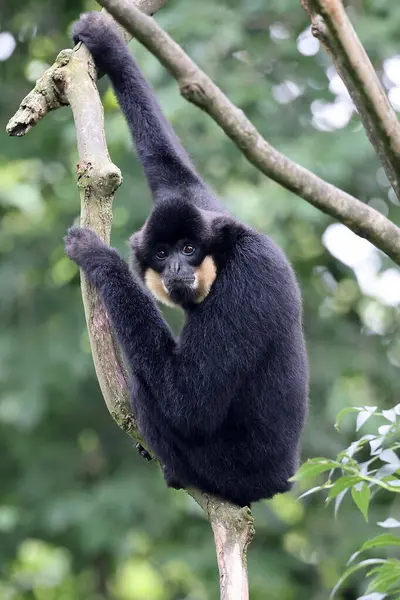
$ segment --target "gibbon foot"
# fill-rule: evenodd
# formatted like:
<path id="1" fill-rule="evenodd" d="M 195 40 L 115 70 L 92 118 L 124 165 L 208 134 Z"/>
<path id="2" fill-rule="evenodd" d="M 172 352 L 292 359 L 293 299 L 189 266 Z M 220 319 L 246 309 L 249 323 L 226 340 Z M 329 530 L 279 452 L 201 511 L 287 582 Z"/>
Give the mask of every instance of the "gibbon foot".
<path id="1" fill-rule="evenodd" d="M 136 443 L 135 447 L 138 451 L 141 456 L 145 459 L 149 461 L 153 460 L 152 459 L 151 455 L 149 453 L 140 443 Z"/>
<path id="2" fill-rule="evenodd" d="M 179 490 L 183 488 L 183 486 L 179 481 L 177 477 L 169 470 L 167 466 L 162 466 L 162 467 L 164 478 L 168 487 L 175 488 L 173 489 Z"/>

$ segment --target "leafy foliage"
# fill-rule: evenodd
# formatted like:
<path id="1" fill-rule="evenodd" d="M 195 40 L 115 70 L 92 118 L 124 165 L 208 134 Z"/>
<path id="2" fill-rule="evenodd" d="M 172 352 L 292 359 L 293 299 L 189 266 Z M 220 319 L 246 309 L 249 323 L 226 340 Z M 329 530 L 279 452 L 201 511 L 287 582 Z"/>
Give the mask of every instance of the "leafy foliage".
<path id="1" fill-rule="evenodd" d="M 400 459 L 398 455 L 400 432 L 400 403 L 391 409 L 378 411 L 376 407 L 367 406 L 345 409 L 339 413 L 336 428 L 344 415 L 350 412 L 357 412 L 356 428 L 357 432 L 372 416 L 377 421 L 376 432 L 363 435 L 338 454 L 337 458 L 333 461 L 322 458 L 310 459 L 299 469 L 293 479 L 297 481 L 307 480 L 329 470 L 328 478 L 323 484 L 316 486 L 305 492 L 302 497 L 323 490 L 328 490 L 326 498 L 327 502 L 335 498 L 335 514 L 349 490 L 353 501 L 367 522 L 370 500 L 379 492 L 388 492 L 392 494 L 400 494 Z M 400 546 L 400 536 L 386 533 L 372 538 L 363 543 L 360 549 L 351 556 L 347 568 L 334 588 L 330 597 L 334 597 L 341 586 L 351 575 L 361 570 L 367 569 L 366 577 L 369 581 L 364 599 L 378 600 L 386 597 L 397 597 L 400 592 L 400 562 L 399 558 L 365 559 L 353 564 L 366 550 Z M 384 522 L 377 523 L 383 528 L 400 528 L 400 521 L 389 516 Z"/>

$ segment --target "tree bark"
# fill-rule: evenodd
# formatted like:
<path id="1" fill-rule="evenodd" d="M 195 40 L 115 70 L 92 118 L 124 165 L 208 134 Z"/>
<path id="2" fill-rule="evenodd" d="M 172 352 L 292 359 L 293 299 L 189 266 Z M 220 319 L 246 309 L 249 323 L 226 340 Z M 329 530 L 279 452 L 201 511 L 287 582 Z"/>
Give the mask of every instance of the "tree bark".
<path id="1" fill-rule="evenodd" d="M 48 111 L 70 104 L 76 127 L 79 162 L 77 166 L 77 178 L 81 199 L 81 225 L 91 227 L 105 242 L 109 243 L 112 220 L 112 206 L 115 193 L 122 181 L 120 170 L 111 162 L 107 147 L 104 130 L 103 108 L 96 85 L 96 72 L 90 55 L 83 45 L 78 44 L 75 49 L 61 52 L 55 63 L 40 79 L 34 89 L 23 101 L 15 116 L 10 121 L 6 130 L 12 135 L 24 136 Z M 96 373 L 107 408 L 115 421 L 125 432 L 146 447 L 146 442 L 141 437 L 130 405 L 128 380 L 123 361 L 104 308 L 95 288 L 89 284 L 81 274 L 82 295 L 90 342 Z M 248 600 L 248 586 L 246 552 L 254 533 L 252 516 L 249 508 L 241 508 L 216 497 L 191 488 L 187 492 L 203 509 L 211 525 L 214 535 L 220 579 L 220 600 Z M 137 0 L 136 5 L 152 14 L 164 4 L 166 0 Z"/>
<path id="2" fill-rule="evenodd" d="M 375 151 L 398 198 L 400 199 L 400 124 L 394 110 L 390 104 L 367 54 L 358 37 L 351 23 L 343 6 L 342 0 L 300 0 L 310 18 L 313 35 L 319 39 L 331 57 L 341 78 L 346 86 L 359 114 L 368 137 Z"/>
<path id="3" fill-rule="evenodd" d="M 253 520 L 250 509 L 245 507 L 239 510 L 233 505 L 215 500 L 212 496 L 202 494 L 197 499 L 196 494 L 189 491 L 207 514 L 213 530 L 220 578 L 220 594 L 221 600 L 249 600 L 247 565 L 247 549 L 254 535 Z"/>

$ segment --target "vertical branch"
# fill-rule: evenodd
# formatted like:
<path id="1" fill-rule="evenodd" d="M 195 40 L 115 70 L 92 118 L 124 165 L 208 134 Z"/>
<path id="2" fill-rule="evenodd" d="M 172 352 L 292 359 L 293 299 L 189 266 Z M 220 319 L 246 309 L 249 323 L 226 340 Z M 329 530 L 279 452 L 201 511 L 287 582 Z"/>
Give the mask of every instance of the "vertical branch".
<path id="1" fill-rule="evenodd" d="M 82 47 L 72 53 L 68 66 L 57 79 L 72 110 L 76 127 L 79 162 L 77 166 L 77 180 L 81 198 L 81 224 L 95 230 L 105 242 L 109 243 L 112 220 L 112 205 L 115 192 L 122 182 L 121 172 L 110 160 L 104 133 L 103 107 L 97 90 L 95 70 L 92 63 L 88 61 L 89 53 Z M 124 366 L 112 333 L 111 328 L 97 291 L 81 276 L 82 296 L 92 352 L 96 373 L 104 399 L 110 412 L 116 415 L 114 407 L 118 406 L 125 419 L 129 419 L 130 408 L 128 386 Z"/>
<path id="2" fill-rule="evenodd" d="M 240 509 L 232 504 L 218 500 L 206 494 L 200 494 L 194 490 L 189 490 L 190 493 L 207 514 L 213 530 L 220 580 L 220 600 L 249 600 L 247 564 L 247 549 L 254 535 L 254 521 L 250 509 L 246 507 Z"/>
<path id="3" fill-rule="evenodd" d="M 79 159 L 77 167 L 77 176 L 81 199 L 81 224 L 92 228 L 105 242 L 109 243 L 112 220 L 112 205 L 115 193 L 122 181 L 120 170 L 110 161 L 104 130 L 103 108 L 96 85 L 96 74 L 91 56 L 81 43 L 74 50 L 61 52 L 53 66 L 44 74 L 30 94 L 23 100 L 19 109 L 9 123 L 7 129 L 10 135 L 22 136 L 51 110 L 70 104 L 75 121 Z M 246 551 L 254 533 L 251 513 L 248 508 L 241 508 L 211 495 L 207 495 L 198 490 L 186 490 L 203 509 L 213 529 L 220 575 L 220 586 L 221 600 L 248 600 L 248 589 Z M 127 376 L 105 310 L 95 289 L 82 276 L 82 295 L 93 358 L 97 376 L 106 405 L 116 423 L 135 439 L 144 442 L 139 435 L 134 417 L 131 412 Z M 166 0 L 137 0 L 136 5 L 153 14 Z"/>
<path id="4" fill-rule="evenodd" d="M 356 107 L 369 139 L 399 199 L 400 199 L 400 123 L 381 85 L 378 77 L 349 19 L 343 6 L 342 0 L 300 0 L 310 18 L 313 35 L 320 40 L 330 55 L 340 76 L 345 84 Z"/>

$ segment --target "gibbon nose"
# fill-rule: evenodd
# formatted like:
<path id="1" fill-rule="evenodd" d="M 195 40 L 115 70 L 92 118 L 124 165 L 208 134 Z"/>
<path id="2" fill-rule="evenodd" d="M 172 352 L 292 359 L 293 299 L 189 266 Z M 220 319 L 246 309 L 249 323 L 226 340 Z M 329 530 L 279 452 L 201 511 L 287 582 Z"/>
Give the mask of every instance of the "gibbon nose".
<path id="1" fill-rule="evenodd" d="M 180 278 L 181 267 L 179 261 L 177 260 L 175 261 L 173 261 L 170 266 L 170 278 L 172 279 L 176 278 Z"/>
<path id="2" fill-rule="evenodd" d="M 166 278 L 166 284 L 171 287 L 178 287 L 187 285 L 193 283 L 195 279 L 194 274 L 177 263 L 171 265 L 168 271 Z"/>

